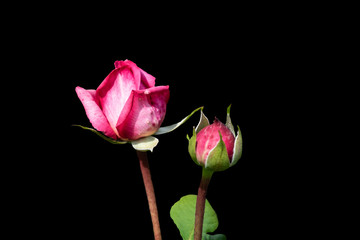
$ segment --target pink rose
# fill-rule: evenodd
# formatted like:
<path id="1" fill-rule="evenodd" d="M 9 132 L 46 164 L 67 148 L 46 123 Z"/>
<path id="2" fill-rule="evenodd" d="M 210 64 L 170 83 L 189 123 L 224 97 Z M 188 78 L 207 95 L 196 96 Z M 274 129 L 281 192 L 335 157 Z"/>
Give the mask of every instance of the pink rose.
<path id="1" fill-rule="evenodd" d="M 131 141 L 154 134 L 160 127 L 164 119 L 166 111 L 166 106 L 170 97 L 169 86 L 155 86 L 155 78 L 138 67 L 133 61 L 125 60 L 126 61 L 115 61 L 115 68 L 104 80 L 96 90 L 86 90 L 78 86 L 75 90 L 86 111 L 87 116 L 94 128 L 111 138 L 117 140 Z"/>
<path id="2" fill-rule="evenodd" d="M 235 165 L 241 157 L 242 153 L 242 138 L 239 126 L 237 126 L 238 130 L 236 135 L 230 116 L 230 112 L 231 104 L 227 110 L 226 124 L 224 124 L 216 118 L 213 124 L 210 124 L 208 119 L 201 110 L 201 117 L 198 126 L 193 131 L 193 135 L 190 139 L 188 136 L 189 144 L 188 149 L 191 157 L 195 163 L 210 171 L 223 171 Z"/>
<path id="3" fill-rule="evenodd" d="M 216 118 L 215 119 L 214 123 L 205 127 L 197 134 L 196 141 L 196 157 L 199 163 L 204 166 L 206 165 L 206 161 L 211 150 L 212 150 L 216 147 L 220 140 L 220 133 L 224 142 L 229 159 L 232 159 L 233 155 L 233 150 L 234 146 L 235 138 L 230 129 Z"/>

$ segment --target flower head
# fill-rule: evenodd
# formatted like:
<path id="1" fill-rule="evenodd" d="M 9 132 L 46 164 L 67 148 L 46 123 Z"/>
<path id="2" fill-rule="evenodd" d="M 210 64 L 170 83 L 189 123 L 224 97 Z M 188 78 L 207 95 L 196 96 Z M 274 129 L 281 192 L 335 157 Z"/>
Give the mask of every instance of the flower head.
<path id="1" fill-rule="evenodd" d="M 211 125 L 205 115 L 201 111 L 201 117 L 198 125 L 193 131 L 193 135 L 191 139 L 189 139 L 189 152 L 195 163 L 207 169 L 214 171 L 222 171 L 234 165 L 240 159 L 242 152 L 242 139 L 239 126 L 237 136 L 235 135 L 234 128 L 231 122 L 230 115 L 230 105 L 227 112 L 227 120 L 225 125 L 216 118 Z"/>
<path id="2" fill-rule="evenodd" d="M 107 136 L 115 140 L 131 141 L 146 137 L 151 135 L 158 131 L 164 119 L 166 111 L 166 106 L 170 95 L 169 90 L 169 86 L 155 86 L 155 78 L 141 69 L 133 61 L 125 60 L 125 61 L 115 61 L 115 67 L 99 86 L 96 90 L 86 90 L 80 87 L 76 87 L 76 92 L 85 109 L 88 118 L 95 129 L 102 132 Z"/>

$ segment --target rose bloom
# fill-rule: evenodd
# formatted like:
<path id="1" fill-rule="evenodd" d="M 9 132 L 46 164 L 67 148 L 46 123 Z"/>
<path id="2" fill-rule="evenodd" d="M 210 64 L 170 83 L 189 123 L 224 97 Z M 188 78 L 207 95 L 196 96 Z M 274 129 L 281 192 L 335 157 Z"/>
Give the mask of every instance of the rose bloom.
<path id="1" fill-rule="evenodd" d="M 76 87 L 76 92 L 85 109 L 88 118 L 95 129 L 102 132 L 107 136 L 117 140 L 131 141 L 154 134 L 160 127 L 164 119 L 166 112 L 166 106 L 170 97 L 169 86 L 155 86 L 155 78 L 141 69 L 132 61 L 126 60 L 125 61 L 115 61 L 115 68 L 104 80 L 96 90 L 87 90 L 80 87 Z"/>
<path id="2" fill-rule="evenodd" d="M 197 134 L 196 139 L 196 157 L 200 165 L 205 166 L 208 159 L 209 153 L 216 147 L 220 140 L 220 136 L 219 132 L 221 133 L 222 139 L 225 145 L 229 160 L 231 160 L 233 156 L 233 152 L 235 137 L 227 126 L 225 125 L 216 118 L 215 119 L 214 123 L 205 127 Z"/>
<path id="3" fill-rule="evenodd" d="M 189 143 L 188 147 L 189 153 L 192 159 L 197 165 L 201 166 L 205 169 L 212 171 L 223 171 L 235 165 L 241 157 L 242 153 L 242 135 L 239 126 L 237 126 L 237 134 L 235 134 L 235 130 L 230 117 L 230 112 L 231 104 L 227 110 L 226 124 L 224 124 L 216 118 L 212 124 L 210 124 L 206 116 L 201 111 L 201 117 L 198 126 L 193 129 L 193 135 L 190 139 L 188 136 Z"/>

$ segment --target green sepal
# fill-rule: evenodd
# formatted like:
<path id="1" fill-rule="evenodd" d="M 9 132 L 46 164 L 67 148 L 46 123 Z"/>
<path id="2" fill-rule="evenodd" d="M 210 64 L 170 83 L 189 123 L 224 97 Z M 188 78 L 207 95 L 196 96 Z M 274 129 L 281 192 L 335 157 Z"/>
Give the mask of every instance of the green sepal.
<path id="1" fill-rule="evenodd" d="M 209 125 L 210 125 L 208 118 L 206 117 L 201 108 L 201 113 L 199 122 L 196 128 L 195 129 L 196 133 L 198 133 L 205 127 Z"/>
<path id="2" fill-rule="evenodd" d="M 223 171 L 229 168 L 230 166 L 230 162 L 225 143 L 222 139 L 222 136 L 219 130 L 220 139 L 218 143 L 209 153 L 205 163 L 205 168 L 214 171 Z"/>
<path id="3" fill-rule="evenodd" d="M 131 143 L 134 149 L 138 151 L 150 151 L 152 152 L 155 146 L 158 144 L 159 140 L 156 138 L 152 136 L 148 136 L 137 140 L 131 141 Z"/>
<path id="4" fill-rule="evenodd" d="M 230 115 L 231 104 L 230 104 L 227 109 L 227 111 L 226 124 L 225 124 L 229 129 L 232 133 L 235 138 L 235 132 L 234 127 L 231 120 Z"/>
<path id="5" fill-rule="evenodd" d="M 239 126 L 237 125 L 238 130 L 237 135 L 235 139 L 234 146 L 232 162 L 231 161 L 230 167 L 231 167 L 236 164 L 241 157 L 242 155 L 243 143 L 241 131 Z"/>
<path id="6" fill-rule="evenodd" d="M 179 122 L 178 123 L 163 127 L 160 127 L 156 133 L 153 134 L 155 135 L 159 135 L 163 134 L 168 133 L 174 130 L 183 124 L 195 113 L 199 110 L 202 110 L 203 108 L 204 107 L 199 107 L 193 111 L 187 116 Z"/>
<path id="7" fill-rule="evenodd" d="M 94 133 L 102 138 L 107 141 L 113 144 L 124 144 L 128 143 L 127 141 L 123 141 L 115 140 L 104 135 L 100 132 L 92 128 L 85 127 L 80 125 L 71 125 L 74 126 L 79 127 L 85 130 L 88 130 Z"/>
<path id="8" fill-rule="evenodd" d="M 200 166 L 199 162 L 197 161 L 196 154 L 196 132 L 194 127 L 193 130 L 193 135 L 189 140 L 189 136 L 187 134 L 187 138 L 189 141 L 188 150 L 190 155 L 192 159 L 196 164 Z"/>
<path id="9" fill-rule="evenodd" d="M 170 215 L 174 222 L 178 228 L 183 240 L 194 240 L 194 231 L 195 215 L 197 196 L 195 195 L 186 195 L 173 205 L 170 211 Z M 221 234 L 211 235 L 207 234 L 213 232 L 217 229 L 219 224 L 218 219 L 216 213 L 210 204 L 208 200 L 206 200 L 205 205 L 204 216 L 203 229 L 202 240 L 226 240 L 225 235 Z"/>

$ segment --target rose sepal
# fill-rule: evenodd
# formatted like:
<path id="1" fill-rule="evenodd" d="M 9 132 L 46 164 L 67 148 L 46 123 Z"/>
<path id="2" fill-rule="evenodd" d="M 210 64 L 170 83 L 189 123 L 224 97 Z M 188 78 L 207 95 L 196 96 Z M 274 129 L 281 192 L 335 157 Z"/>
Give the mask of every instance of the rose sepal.
<path id="1" fill-rule="evenodd" d="M 71 125 L 74 126 L 79 127 L 85 130 L 88 130 L 96 134 L 105 140 L 113 144 L 122 144 L 131 143 L 131 144 L 135 150 L 140 151 L 150 151 L 152 152 L 155 146 L 158 144 L 159 140 L 156 138 L 152 136 L 150 136 L 131 141 L 125 141 L 115 140 L 106 136 L 99 131 L 95 130 L 96 129 L 86 127 L 79 125 Z"/>
<path id="2" fill-rule="evenodd" d="M 226 125 L 230 130 L 233 134 L 235 138 L 233 153 L 233 156 L 231 160 L 230 167 L 234 166 L 238 161 L 241 158 L 242 154 L 243 143 L 241 131 L 239 126 L 237 125 L 238 130 L 236 135 L 235 132 L 234 127 L 231 120 L 230 113 L 231 108 L 231 104 L 230 104 L 227 109 Z"/>
<path id="3" fill-rule="evenodd" d="M 160 135 L 168 133 L 173 131 L 179 127 L 183 124 L 195 113 L 199 110 L 202 112 L 203 107 L 199 107 L 193 111 L 187 116 L 184 118 L 179 122 L 168 126 L 162 127 L 159 128 L 157 132 L 154 133 L 154 135 Z"/>
<path id="4" fill-rule="evenodd" d="M 233 157 L 230 166 L 231 167 L 236 164 L 241 157 L 242 155 L 243 142 L 242 137 L 241 131 L 239 126 L 237 125 L 238 130 L 237 135 L 235 139 L 233 154 Z"/>
<path id="5" fill-rule="evenodd" d="M 205 162 L 205 169 L 210 169 L 210 170 L 218 172 L 219 171 L 223 171 L 229 168 L 230 166 L 230 162 L 229 158 L 224 141 L 222 140 L 222 136 L 219 130 L 220 139 L 217 145 L 211 150 L 210 151 Z"/>
<path id="6" fill-rule="evenodd" d="M 190 139 L 188 135 L 187 134 L 187 138 L 189 142 L 188 149 L 190 155 L 192 159 L 197 165 L 201 166 L 197 160 L 196 155 L 195 148 L 196 150 L 196 131 L 194 126 L 193 128 L 193 135 Z"/>
<path id="7" fill-rule="evenodd" d="M 188 149 L 190 155 L 192 159 L 197 165 L 201 166 L 196 157 L 196 151 L 195 153 L 196 147 L 196 136 L 199 131 L 210 124 L 208 119 L 203 112 L 203 106 L 201 109 L 200 118 L 199 122 L 196 127 L 193 127 L 193 134 L 191 138 L 187 135 L 187 138 L 189 142 Z"/>
<path id="8" fill-rule="evenodd" d="M 154 148 L 158 144 L 159 140 L 155 137 L 153 136 L 149 136 L 145 137 L 135 140 L 129 141 L 115 140 L 109 137 L 105 136 L 102 132 L 98 131 L 95 129 L 79 125 L 71 125 L 74 126 L 79 127 L 85 130 L 88 130 L 94 133 L 102 138 L 107 141 L 113 144 L 122 144 L 131 143 L 131 144 L 135 150 L 140 151 L 150 151 L 152 152 Z M 199 107 L 193 111 L 179 122 L 168 126 L 159 128 L 159 130 L 154 134 L 152 135 L 159 135 L 171 132 L 182 125 L 183 124 L 195 113 L 200 110 L 203 115 L 202 111 L 203 107 Z M 199 119 L 203 119 L 202 115 Z M 196 137 L 195 135 L 195 139 L 196 141 Z M 198 125 L 199 126 L 200 122 Z"/>
<path id="9" fill-rule="evenodd" d="M 234 127 L 231 120 L 230 113 L 231 108 L 231 104 L 230 104 L 227 109 L 227 110 L 226 124 L 225 125 L 227 126 L 234 136 L 235 138 L 235 132 Z"/>
<path id="10" fill-rule="evenodd" d="M 111 138 L 106 136 L 99 131 L 96 130 L 92 128 L 86 127 L 81 125 L 77 125 L 75 124 L 71 126 L 79 127 L 85 130 L 88 130 L 94 133 L 102 138 L 107 141 L 113 144 L 125 144 L 129 142 L 125 141 L 115 140 Z"/>
<path id="11" fill-rule="evenodd" d="M 199 122 L 196 128 L 195 129 L 196 133 L 199 133 L 201 129 L 202 130 L 205 127 L 209 125 L 210 125 L 210 123 L 208 119 L 205 114 L 204 114 L 202 110 L 204 109 L 201 109 L 200 118 Z"/>
<path id="12" fill-rule="evenodd" d="M 150 136 L 136 140 L 132 141 L 131 142 L 131 143 L 134 149 L 138 151 L 153 151 L 154 147 L 156 147 L 159 141 L 156 137 Z"/>

